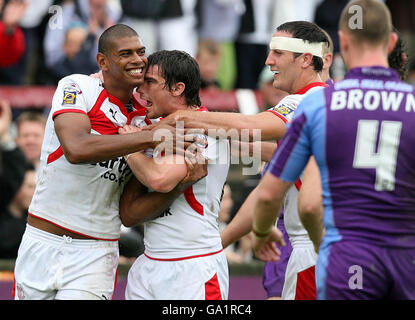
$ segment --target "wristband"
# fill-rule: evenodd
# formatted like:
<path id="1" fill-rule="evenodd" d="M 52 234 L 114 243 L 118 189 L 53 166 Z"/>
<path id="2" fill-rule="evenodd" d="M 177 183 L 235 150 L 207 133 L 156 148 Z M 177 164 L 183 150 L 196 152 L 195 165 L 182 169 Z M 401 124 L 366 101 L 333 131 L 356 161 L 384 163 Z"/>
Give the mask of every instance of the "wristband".
<path id="1" fill-rule="evenodd" d="M 264 232 L 258 232 L 258 231 L 254 229 L 252 230 L 254 234 L 257 238 L 264 238 L 268 236 L 271 232 L 272 229 L 268 230 L 270 231 Z"/>

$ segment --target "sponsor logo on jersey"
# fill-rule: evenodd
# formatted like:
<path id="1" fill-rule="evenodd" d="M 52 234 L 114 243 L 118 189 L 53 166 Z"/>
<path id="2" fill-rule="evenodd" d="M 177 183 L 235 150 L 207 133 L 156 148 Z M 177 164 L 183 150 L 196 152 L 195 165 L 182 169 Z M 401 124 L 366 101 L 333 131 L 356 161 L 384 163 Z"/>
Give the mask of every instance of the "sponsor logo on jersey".
<path id="1" fill-rule="evenodd" d="M 274 106 L 276 107 L 269 109 L 280 114 L 285 117 L 287 117 L 291 115 L 295 110 L 295 106 L 287 104 L 280 104 L 276 106 Z"/>
<path id="2" fill-rule="evenodd" d="M 64 93 L 63 101 L 62 105 L 74 105 L 76 102 L 76 95 L 77 95 L 76 91 L 69 91 L 65 90 Z"/>

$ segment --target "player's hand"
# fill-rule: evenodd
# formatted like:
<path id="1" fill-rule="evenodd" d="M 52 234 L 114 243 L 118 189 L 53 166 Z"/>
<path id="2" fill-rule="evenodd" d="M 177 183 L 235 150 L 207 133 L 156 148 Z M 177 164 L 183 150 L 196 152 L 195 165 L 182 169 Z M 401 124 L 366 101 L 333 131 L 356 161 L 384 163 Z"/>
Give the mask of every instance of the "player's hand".
<path id="1" fill-rule="evenodd" d="M 121 134 L 127 134 L 131 133 L 140 132 L 141 130 L 142 129 L 136 126 L 130 125 L 126 125 L 120 128 L 119 127 L 118 133 Z"/>
<path id="2" fill-rule="evenodd" d="M 264 261 L 279 261 L 281 253 L 274 242 L 282 246 L 286 245 L 283 239 L 283 235 L 282 235 L 281 231 L 274 227 L 273 227 L 269 235 L 265 237 L 261 238 L 256 236 L 254 237 L 253 248 L 255 255 L 260 259 Z"/>
<path id="3" fill-rule="evenodd" d="M 103 83 L 104 83 L 104 79 L 103 77 L 102 70 L 99 71 L 99 72 L 92 74 L 90 74 L 90 77 L 98 79 Z"/>
<path id="4" fill-rule="evenodd" d="M 185 128 L 186 126 L 187 116 L 187 112 L 193 112 L 191 111 L 183 110 L 179 110 L 164 118 L 160 121 L 144 128 L 144 130 L 152 130 L 160 126 L 167 125 L 171 126 L 172 127 L 178 127 Z"/>
<path id="5" fill-rule="evenodd" d="M 198 181 L 206 177 L 208 172 L 207 169 L 208 161 L 199 153 L 195 155 L 193 154 L 189 154 L 185 157 L 187 166 L 188 168 L 188 172 L 186 176 L 178 185 L 179 191 L 183 192 L 189 187 Z"/>

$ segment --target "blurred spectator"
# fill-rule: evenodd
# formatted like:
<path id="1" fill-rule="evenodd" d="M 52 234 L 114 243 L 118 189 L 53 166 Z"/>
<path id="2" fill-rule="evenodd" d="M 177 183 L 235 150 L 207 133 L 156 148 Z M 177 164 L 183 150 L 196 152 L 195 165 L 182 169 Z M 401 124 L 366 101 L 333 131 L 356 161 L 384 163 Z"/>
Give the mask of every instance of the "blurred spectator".
<path id="1" fill-rule="evenodd" d="M 16 120 L 17 128 L 17 132 L 16 143 L 23 152 L 28 162 L 31 163 L 36 170 L 39 168 L 41 151 L 41 146 L 42 146 L 46 122 L 46 119 L 43 114 L 36 111 L 26 111 L 21 113 Z"/>
<path id="2" fill-rule="evenodd" d="M 42 47 L 41 45 L 43 40 L 44 31 L 48 16 L 49 9 L 54 2 L 58 2 L 58 0 L 25 0 L 28 5 L 27 9 L 20 21 L 19 24 L 25 36 L 26 49 L 23 57 L 16 67 L 14 69 L 16 73 L 20 75 L 20 82 L 24 84 L 31 84 L 36 83 L 36 81 L 44 75 L 44 67 Z"/>
<path id="3" fill-rule="evenodd" d="M 0 258 L 5 259 L 13 259 L 17 258 L 17 253 L 24 232 L 26 227 L 27 217 L 27 211 L 34 193 L 36 184 L 36 173 L 34 167 L 30 165 L 27 166 L 23 182 L 21 186 L 6 210 L 0 213 Z"/>
<path id="4" fill-rule="evenodd" d="M 126 24 L 133 28 L 139 35 L 146 48 L 146 54 L 148 55 L 158 50 L 158 41 L 157 20 L 160 18 L 163 6 L 165 0 L 133 0 L 135 1 L 127 0 L 121 0 L 121 5 L 123 13 L 126 18 Z"/>
<path id="5" fill-rule="evenodd" d="M 208 39 L 199 40 L 198 51 L 196 56 L 196 60 L 199 66 L 202 83 L 201 84 L 201 89 L 219 89 L 220 86 L 217 80 L 217 75 L 220 61 L 221 57 L 221 48 L 218 42 Z"/>
<path id="6" fill-rule="evenodd" d="M 339 49 L 338 30 L 338 25 L 340 16 L 343 9 L 350 0 L 325 0 L 320 4 L 318 5 L 315 11 L 314 22 L 320 27 L 326 31 L 330 36 L 333 42 L 333 53 L 335 54 L 339 53 Z"/>
<path id="7" fill-rule="evenodd" d="M 270 0 L 244 0 L 246 11 L 241 18 L 240 32 L 235 44 L 236 62 L 237 70 L 236 87 L 240 88 L 257 89 L 258 78 L 264 66 L 264 62 L 267 56 L 269 40 L 272 9 L 273 2 Z"/>
<path id="8" fill-rule="evenodd" d="M 91 53 L 88 59 L 91 63 L 96 63 L 97 43 L 99 37 L 102 31 L 116 23 L 120 20 L 122 13 L 117 7 L 110 7 L 108 0 L 77 0 L 75 1 L 65 1 L 62 6 L 62 15 L 61 26 L 57 24 L 56 17 L 51 17 L 45 35 L 44 42 L 45 60 L 47 68 L 53 69 L 58 62 L 63 60 L 65 56 L 64 46 L 67 30 L 76 22 L 88 25 L 88 33 L 91 37 L 93 45 L 90 51 Z"/>
<path id="9" fill-rule="evenodd" d="M 343 79 L 346 72 L 346 68 L 343 60 L 339 51 L 338 29 L 338 25 L 341 13 L 343 9 L 350 0 L 325 0 L 316 7 L 315 13 L 314 22 L 325 31 L 328 33 L 333 43 L 333 61 L 330 74 L 335 82 L 339 81 Z"/>
<path id="10" fill-rule="evenodd" d="M 251 237 L 250 233 L 240 239 L 238 242 L 238 247 L 236 247 L 234 243 L 225 248 L 225 252 L 227 259 L 229 263 L 239 263 L 250 262 L 253 257 L 252 252 Z M 231 211 L 234 204 L 232 197 L 232 192 L 230 186 L 227 184 L 225 184 L 222 197 L 221 203 L 221 207 L 219 213 L 219 231 L 222 232 L 226 227 L 231 217 Z"/>
<path id="11" fill-rule="evenodd" d="M 284 23 L 291 21 L 306 21 L 313 22 L 315 15 L 316 7 L 324 0 L 289 0 L 291 1 L 283 0 L 274 0 L 273 14 L 272 23 L 272 28 L 271 32 L 273 33 L 278 26 Z M 338 0 L 330 0 L 330 2 L 334 2 Z"/>
<path id="12" fill-rule="evenodd" d="M 395 27 L 393 32 L 396 32 L 398 36 L 398 39 L 395 47 L 388 57 L 388 61 L 389 67 L 395 69 L 398 73 L 402 81 L 406 81 L 408 76 L 408 60 L 407 47 L 399 31 Z"/>
<path id="13" fill-rule="evenodd" d="M 201 0 L 200 10 L 199 37 L 202 39 L 211 39 L 221 45 L 221 59 L 217 75 L 218 82 L 222 90 L 229 90 L 235 88 L 236 74 L 236 63 L 234 43 L 239 32 L 241 16 L 245 10 L 245 6 L 243 0 Z"/>
<path id="14" fill-rule="evenodd" d="M 164 2 L 163 7 L 158 25 L 159 50 L 182 50 L 194 57 L 196 56 L 198 43 L 198 37 L 197 26 L 198 20 L 197 13 L 199 9 L 199 0 L 169 0 Z"/>
<path id="15" fill-rule="evenodd" d="M 5 101 L 0 101 L 0 214 L 6 211 L 10 203 L 19 189 L 24 178 L 26 164 L 26 160 L 24 155 L 14 142 L 9 132 L 12 119 L 11 109 L 9 103 Z"/>
<path id="16" fill-rule="evenodd" d="M 261 111 L 268 110 L 268 109 L 277 105 L 281 99 L 288 95 L 288 93 L 279 89 L 277 89 L 273 86 L 274 76 L 274 72 L 271 71 L 269 66 L 263 67 L 263 69 L 259 77 L 258 85 L 259 89 L 262 94 L 264 101 Z"/>
<path id="17" fill-rule="evenodd" d="M 96 62 L 89 58 L 95 54 L 96 54 L 94 42 L 95 40 L 95 35 L 88 32 L 88 26 L 80 22 L 76 22 L 68 27 L 65 36 L 65 41 L 63 47 L 64 56 L 50 69 L 51 76 L 53 76 L 56 83 L 62 78 L 71 74 L 81 73 L 82 74 L 91 74 L 97 72 L 99 69 Z"/>
<path id="18" fill-rule="evenodd" d="M 129 228 L 122 225 L 121 228 L 121 232 L 119 242 L 119 251 L 120 257 L 118 262 L 122 264 L 133 263 L 137 257 L 144 253 L 144 235 L 143 226 L 141 225 Z"/>
<path id="19" fill-rule="evenodd" d="M 12 0 L 5 4 L 4 5 L 4 0 L 0 0 L 0 14 L 1 18 L 0 23 L 0 49 L 1 47 L 0 56 L 0 84 L 20 84 L 13 75 L 8 72 L 7 68 L 12 66 L 19 62 L 23 56 L 25 49 L 25 38 L 23 32 L 18 26 L 18 24 L 26 9 L 27 5 L 26 3 L 19 0 Z"/>
<path id="20" fill-rule="evenodd" d="M 411 0 L 386 0 L 385 3 L 389 8 L 391 13 L 392 19 L 394 25 L 399 31 L 403 41 L 406 43 L 409 63 L 415 62 L 415 2 Z"/>

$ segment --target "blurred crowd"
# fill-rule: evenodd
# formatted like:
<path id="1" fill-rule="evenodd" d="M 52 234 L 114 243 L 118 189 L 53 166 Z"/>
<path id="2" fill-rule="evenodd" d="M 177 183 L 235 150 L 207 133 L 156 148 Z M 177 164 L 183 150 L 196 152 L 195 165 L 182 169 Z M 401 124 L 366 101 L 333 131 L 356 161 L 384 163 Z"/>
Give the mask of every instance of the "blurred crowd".
<path id="1" fill-rule="evenodd" d="M 334 81 L 342 79 L 346 71 L 339 52 L 337 29 L 340 13 L 349 0 L 22 0 L 0 0 L 0 85 L 56 85 L 61 78 L 74 73 L 92 74 L 98 71 L 96 60 L 97 41 L 103 30 L 117 23 L 127 24 L 137 31 L 146 47 L 147 54 L 164 49 L 176 49 L 185 51 L 194 56 L 199 64 L 202 78 L 202 88 L 206 90 L 229 90 L 239 88 L 259 90 L 265 99 L 263 109 L 275 105 L 282 93 L 272 87 L 273 75 L 264 65 L 268 51 L 269 38 L 277 26 L 287 21 L 298 20 L 312 21 L 327 31 L 334 41 L 334 61 L 330 71 Z M 1 193 L 0 216 L 0 258 L 15 258 L 25 226 L 28 206 L 34 191 L 46 118 L 42 110 L 26 110 L 14 112 L 9 104 L 0 98 L 0 183 Z M 408 81 L 415 85 L 415 18 L 415 0 L 385 0 L 392 13 L 392 19 L 404 43 L 408 58 Z M 134 228 L 124 228 L 120 242 L 121 255 L 126 259 L 133 259 L 143 252 L 142 230 L 140 226 Z M 249 238 L 240 240 L 237 246 L 227 248 L 228 261 L 237 263 L 249 261 L 253 258 Z M 220 215 L 220 226 L 224 227 L 235 211 L 231 189 L 227 186 L 224 192 L 222 209 Z"/>
<path id="2" fill-rule="evenodd" d="M 285 22 L 295 20 L 313 21 L 326 30 L 333 39 L 335 59 L 332 69 L 333 78 L 338 79 L 344 75 L 344 67 L 338 53 L 337 25 L 340 12 L 349 0 L 150 0 L 0 0 L 0 85 L 44 84 L 55 85 L 60 78 L 73 73 L 93 73 L 97 71 L 95 57 L 97 49 L 97 40 L 104 29 L 116 23 L 124 23 L 132 27 L 138 32 L 146 47 L 148 54 L 161 49 L 175 49 L 184 50 L 199 60 L 204 81 L 204 86 L 222 89 L 244 88 L 257 89 L 259 75 L 263 68 L 268 49 L 269 36 L 277 26 Z M 409 0 L 385 0 L 392 12 L 395 25 L 406 41 L 410 53 L 414 53 L 415 3 Z M 409 70 L 414 69 L 414 63 L 410 63 Z"/>

